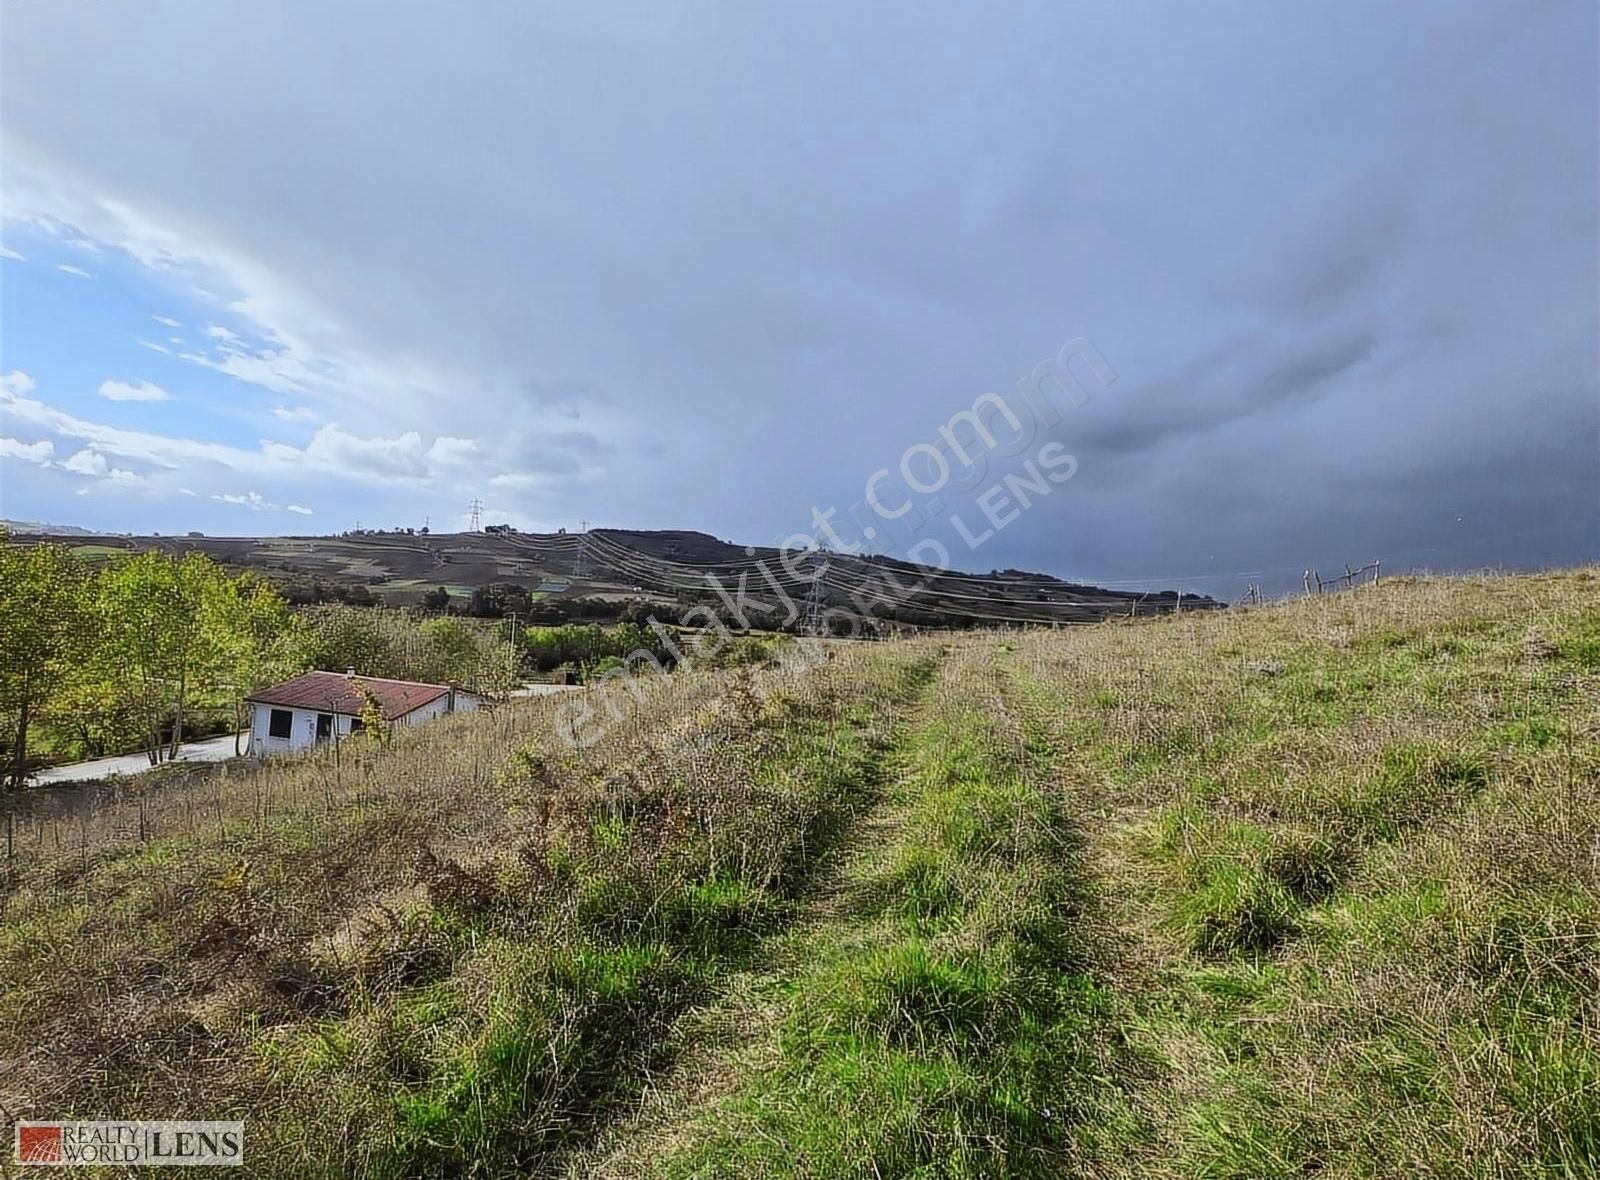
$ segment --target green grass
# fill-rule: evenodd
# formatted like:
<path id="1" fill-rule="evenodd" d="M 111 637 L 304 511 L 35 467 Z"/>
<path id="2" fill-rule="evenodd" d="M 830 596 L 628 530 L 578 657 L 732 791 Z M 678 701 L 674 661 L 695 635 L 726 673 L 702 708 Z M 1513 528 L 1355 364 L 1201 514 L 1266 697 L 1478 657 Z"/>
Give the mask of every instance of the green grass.
<path id="1" fill-rule="evenodd" d="M 422 578 L 403 578 L 376 583 L 373 587 L 378 594 L 385 594 L 396 591 L 421 593 L 443 587 L 452 598 L 470 598 L 474 587 L 461 583 L 444 582 Z"/>
<path id="2" fill-rule="evenodd" d="M 98 564 L 120 559 L 132 555 L 135 551 L 130 548 L 90 544 L 71 546 L 70 552 L 79 559 L 94 564 Z"/>
<path id="3" fill-rule="evenodd" d="M 1597 683 L 1586 658 L 1600 578 L 1585 572 L 1531 578 L 1419 582 L 1163 627 L 1165 643 L 1146 643 L 1156 628 L 1124 627 L 1066 653 L 1041 642 L 1032 654 L 1033 700 L 1054 732 L 1063 781 L 1100 801 L 1108 820 L 1092 858 L 1128 954 L 1109 979 L 1120 1027 L 1145 1064 L 1129 1094 L 1137 1126 L 1099 1140 L 1091 1173 L 1112 1176 L 1594 1176 L 1600 1028 L 1592 1002 L 1600 966 L 1600 801 L 1591 791 L 1600 767 L 1593 744 L 1577 741 Z"/>
<path id="4" fill-rule="evenodd" d="M 900 822 L 897 842 L 854 866 L 849 879 L 854 936 L 818 939 L 814 964 L 786 986 L 776 1060 L 726 1101 L 698 1114 L 686 1149 L 667 1158 L 662 1173 L 685 1176 L 1057 1176 L 1083 1126 L 1116 1106 L 1103 1074 L 1115 1052 L 1104 1036 L 1110 1002 L 1089 966 L 1073 826 L 1020 726 L 997 730 L 995 719 L 1006 707 L 969 655 L 940 685 L 937 705 L 905 738 L 894 803 Z"/>

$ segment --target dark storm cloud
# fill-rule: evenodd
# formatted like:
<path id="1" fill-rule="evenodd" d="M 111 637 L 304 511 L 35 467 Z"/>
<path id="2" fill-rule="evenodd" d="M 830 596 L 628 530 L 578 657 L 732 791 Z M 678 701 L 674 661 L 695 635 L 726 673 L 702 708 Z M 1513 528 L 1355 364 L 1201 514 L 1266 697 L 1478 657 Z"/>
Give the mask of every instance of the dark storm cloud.
<path id="1" fill-rule="evenodd" d="M 1263 264 L 1263 273 L 1256 277 L 1254 293 L 1264 308 L 1276 314 L 1311 320 L 1325 318 L 1371 294 L 1385 273 L 1404 253 L 1415 226 L 1402 194 L 1373 188 L 1357 183 L 1351 191 L 1337 190 L 1310 204 L 1300 217 L 1300 224 L 1277 238 L 1278 250 Z"/>
<path id="2" fill-rule="evenodd" d="M 854 504 L 865 479 L 989 389 L 1005 390 L 1073 337 L 1089 337 L 1120 376 L 1058 428 L 1081 465 L 1071 483 L 959 562 L 1106 577 L 1200 576 L 1225 593 L 1248 571 L 1382 557 L 1438 565 L 1567 560 L 1596 552 L 1596 12 L 1590 3 L 1086 5 L 716 7 L 150 4 L 136 6 L 22 5 L 9 9 L 3 35 L 8 211 L 43 202 L 159 252 L 199 250 L 234 282 L 244 311 L 330 377 L 314 389 L 328 419 L 477 441 L 480 458 L 455 465 L 427 495 L 396 488 L 391 499 L 418 514 L 481 492 L 531 521 L 692 528 L 760 542 L 809 526 L 811 508 Z"/>
<path id="3" fill-rule="evenodd" d="M 1118 406 L 1097 425 L 1072 434 L 1076 443 L 1098 456 L 1119 457 L 1152 448 L 1178 437 L 1211 431 L 1245 418 L 1259 418 L 1303 404 L 1325 389 L 1331 380 L 1372 357 L 1376 344 L 1372 331 L 1353 328 L 1283 346 L 1276 353 L 1256 339 L 1234 346 L 1226 356 L 1211 355 L 1187 367 L 1174 378 L 1149 387 L 1120 393 Z"/>

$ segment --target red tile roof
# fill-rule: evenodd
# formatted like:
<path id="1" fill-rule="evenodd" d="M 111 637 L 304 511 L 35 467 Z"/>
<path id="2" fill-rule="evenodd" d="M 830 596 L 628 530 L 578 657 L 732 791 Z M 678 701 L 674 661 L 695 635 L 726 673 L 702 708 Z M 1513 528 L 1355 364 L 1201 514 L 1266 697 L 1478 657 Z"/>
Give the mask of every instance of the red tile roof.
<path id="1" fill-rule="evenodd" d="M 272 705 L 354 716 L 359 716 L 368 705 L 363 690 L 374 698 L 385 720 L 394 720 L 441 697 L 449 691 L 448 686 L 322 671 L 310 671 L 296 678 L 251 694 L 246 700 Z"/>

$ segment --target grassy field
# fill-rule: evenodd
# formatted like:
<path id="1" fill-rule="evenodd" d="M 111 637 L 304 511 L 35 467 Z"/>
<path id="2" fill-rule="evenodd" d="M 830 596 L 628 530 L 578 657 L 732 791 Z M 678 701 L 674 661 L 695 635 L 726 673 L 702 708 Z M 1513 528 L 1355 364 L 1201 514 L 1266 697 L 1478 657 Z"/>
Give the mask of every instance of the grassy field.
<path id="1" fill-rule="evenodd" d="M 73 556 L 92 565 L 100 565 L 127 556 L 130 550 L 124 548 L 104 545 L 85 544 L 71 546 L 70 551 Z"/>
<path id="2" fill-rule="evenodd" d="M 205 775 L 69 823 L 17 828 L 0 926 L 0 1101 L 14 1117 L 243 1117 L 253 1172 L 281 1176 L 1578 1177 L 1600 1170 L 1600 572 L 1404 581 L 1248 611 L 841 647 L 820 667 L 677 675 L 658 684 L 602 740 L 580 753 L 551 740 L 553 699 L 457 718 L 329 757 Z"/>

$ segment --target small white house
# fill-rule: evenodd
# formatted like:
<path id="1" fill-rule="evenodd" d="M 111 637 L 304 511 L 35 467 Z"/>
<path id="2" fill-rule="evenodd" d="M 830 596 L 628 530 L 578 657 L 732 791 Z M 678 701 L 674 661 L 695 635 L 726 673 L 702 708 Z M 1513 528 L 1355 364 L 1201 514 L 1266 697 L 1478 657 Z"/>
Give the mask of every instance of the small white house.
<path id="1" fill-rule="evenodd" d="M 258 757 L 305 749 L 324 742 L 341 739 L 363 728 L 362 714 L 374 704 L 386 722 L 394 726 L 410 726 L 447 713 L 476 710 L 483 699 L 450 686 L 355 675 L 353 669 L 345 674 L 313 670 L 289 681 L 259 691 L 246 698 L 251 708 L 251 753 Z"/>

